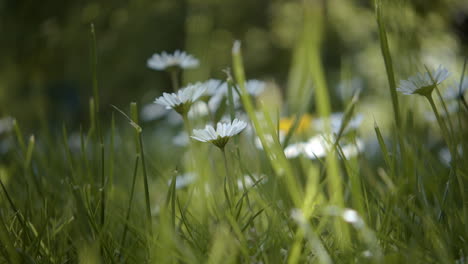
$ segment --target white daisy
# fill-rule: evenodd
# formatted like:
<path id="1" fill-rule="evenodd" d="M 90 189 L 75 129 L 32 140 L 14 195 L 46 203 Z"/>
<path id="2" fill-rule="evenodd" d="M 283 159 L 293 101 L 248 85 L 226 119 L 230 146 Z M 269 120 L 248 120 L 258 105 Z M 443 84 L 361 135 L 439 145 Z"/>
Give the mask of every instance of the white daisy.
<path id="1" fill-rule="evenodd" d="M 400 92 L 407 95 L 413 94 L 417 94 L 421 95 L 426 96 L 430 95 L 435 86 L 439 84 L 446 79 L 447 79 L 450 74 L 446 68 L 441 65 L 436 70 L 431 72 L 431 75 L 427 72 L 423 73 L 419 73 L 416 75 L 411 77 L 407 80 L 401 80 L 398 88 L 396 89 Z"/>
<path id="2" fill-rule="evenodd" d="M 8 132 L 12 130 L 13 128 L 13 122 L 14 122 L 12 117 L 6 116 L 8 117 L 0 118 L 0 134 Z"/>
<path id="3" fill-rule="evenodd" d="M 223 149 L 231 137 L 240 133 L 247 126 L 246 122 L 237 119 L 233 119 L 232 123 L 227 123 L 217 122 L 216 131 L 212 125 L 206 125 L 204 129 L 194 129 L 192 138 L 202 142 L 210 142 L 212 143 L 221 149 Z"/>
<path id="4" fill-rule="evenodd" d="M 175 184 L 176 189 L 181 189 L 195 182 L 197 178 L 197 175 L 194 173 L 189 172 L 179 175 L 176 176 L 176 180 Z M 172 180 L 173 179 L 169 180 L 167 184 L 170 186 L 172 184 Z"/>
<path id="5" fill-rule="evenodd" d="M 329 118 L 330 126 L 331 124 L 331 129 L 333 134 L 337 134 L 340 130 L 344 120 L 344 113 L 340 112 L 335 112 L 337 113 L 332 113 Z M 360 126 L 363 121 L 363 115 L 359 114 L 358 114 L 350 119 L 343 132 L 346 133 L 352 130 L 356 130 Z M 312 121 L 314 129 L 319 132 L 323 132 L 325 129 L 325 120 L 322 118 L 318 118 Z"/>
<path id="6" fill-rule="evenodd" d="M 240 190 L 244 190 L 244 183 L 246 188 L 248 189 L 254 186 L 256 184 L 262 184 L 268 181 L 265 175 L 260 175 L 254 174 L 252 175 L 244 175 L 243 178 L 245 179 L 238 179 L 237 181 L 237 185 L 239 189 Z"/>
<path id="7" fill-rule="evenodd" d="M 158 119 L 162 117 L 167 113 L 167 109 L 163 105 L 151 103 L 150 104 L 144 105 L 141 110 L 140 116 L 142 120 L 143 121 L 147 122 L 152 121 Z"/>
<path id="8" fill-rule="evenodd" d="M 284 151 L 286 158 L 295 158 L 301 155 L 303 155 L 310 159 L 317 159 L 325 157 L 331 148 L 332 148 L 333 144 L 330 138 L 327 139 L 324 135 L 318 135 L 310 138 L 308 141 L 291 144 L 286 147 Z M 357 138 L 355 144 L 340 144 L 340 148 L 345 158 L 349 158 L 357 155 L 363 150 L 364 146 L 363 142 Z"/>
<path id="9" fill-rule="evenodd" d="M 266 86 L 266 83 L 263 81 L 257 80 L 253 79 L 255 80 L 248 80 L 245 85 L 246 85 L 246 89 L 249 94 L 253 96 L 257 96 L 261 94 L 264 90 Z"/>
<path id="10" fill-rule="evenodd" d="M 228 96 L 228 86 L 227 82 L 222 82 L 217 88 L 215 93 L 213 94 L 208 103 L 210 105 L 210 109 L 216 109 L 220 106 L 222 101 Z M 266 84 L 265 82 L 253 79 L 254 80 L 249 80 L 245 83 L 247 92 L 251 95 L 255 97 L 261 94 L 265 90 Z M 233 91 L 233 99 L 235 107 L 238 107 L 240 104 L 240 98 L 237 92 Z M 235 89 L 239 90 L 239 86 L 236 86 Z"/>
<path id="11" fill-rule="evenodd" d="M 457 84 L 452 85 L 444 94 L 444 99 L 451 100 L 458 100 L 464 97 L 465 93 L 468 89 L 468 76 L 466 76 L 463 81 L 461 87 Z"/>
<path id="12" fill-rule="evenodd" d="M 204 82 L 203 81 L 203 85 L 207 87 L 206 88 L 204 95 L 209 96 L 211 96 L 210 97 L 214 95 L 221 89 L 223 82 L 223 81 L 216 79 L 210 79 Z"/>
<path id="13" fill-rule="evenodd" d="M 172 138 L 172 143 L 177 146 L 184 147 L 188 145 L 189 143 L 189 137 L 186 131 L 181 131 Z"/>
<path id="14" fill-rule="evenodd" d="M 204 93 L 206 88 L 200 83 L 195 83 L 197 84 L 192 84 L 180 90 L 176 93 L 163 93 L 163 95 L 155 100 L 155 103 L 165 106 L 168 109 L 173 109 L 182 115 L 187 113 L 190 109 L 191 105 Z"/>
<path id="15" fill-rule="evenodd" d="M 164 70 L 168 68 L 175 67 L 179 67 L 183 69 L 193 68 L 198 67 L 199 63 L 198 59 L 187 53 L 183 51 L 177 50 L 173 54 L 169 54 L 164 51 L 160 54 L 153 54 L 147 61 L 147 67 L 157 70 Z"/>

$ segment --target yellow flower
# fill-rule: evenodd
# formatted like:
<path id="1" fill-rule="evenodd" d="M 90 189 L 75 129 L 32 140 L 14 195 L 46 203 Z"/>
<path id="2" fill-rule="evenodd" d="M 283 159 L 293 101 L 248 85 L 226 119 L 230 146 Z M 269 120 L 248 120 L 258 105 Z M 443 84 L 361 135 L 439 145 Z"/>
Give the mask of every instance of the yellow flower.
<path id="1" fill-rule="evenodd" d="M 303 133 L 310 129 L 311 127 L 312 119 L 312 115 L 305 113 L 307 114 L 302 115 L 297 128 L 296 127 L 296 132 L 299 133 Z M 292 117 L 284 118 L 280 120 L 280 122 L 279 129 L 287 134 L 289 131 L 293 126 L 296 118 L 294 116 Z"/>

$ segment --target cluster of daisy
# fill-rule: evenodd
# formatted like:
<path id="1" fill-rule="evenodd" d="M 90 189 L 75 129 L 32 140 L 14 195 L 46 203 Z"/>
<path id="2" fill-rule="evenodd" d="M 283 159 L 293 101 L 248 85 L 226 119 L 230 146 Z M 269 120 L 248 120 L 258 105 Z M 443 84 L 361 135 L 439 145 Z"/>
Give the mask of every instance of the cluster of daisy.
<path id="1" fill-rule="evenodd" d="M 183 117 L 188 122 L 187 116 L 191 113 L 198 112 L 204 112 L 205 106 L 208 108 L 208 112 L 216 111 L 219 106 L 227 100 L 229 89 L 229 84 L 220 80 L 211 79 L 204 82 L 199 82 L 185 87 L 172 93 L 163 93 L 163 95 L 155 100 L 155 103 L 167 109 L 172 109 Z M 216 128 L 209 124 L 203 129 L 196 129 L 187 132 L 194 139 L 203 142 L 209 142 L 223 150 L 230 138 L 242 132 L 246 127 L 247 123 L 239 119 L 235 119 L 230 122 L 218 122 Z M 166 70 L 171 71 L 175 69 L 186 69 L 193 68 L 199 65 L 199 61 L 191 55 L 177 50 L 174 54 L 169 54 L 165 52 L 158 54 L 154 54 L 147 62 L 148 67 L 157 70 Z M 265 89 L 265 83 L 257 80 L 251 80 L 246 83 L 248 92 L 253 95 L 258 95 Z M 160 115 L 162 111 L 158 108 L 152 106 L 144 109 L 148 120 L 154 112 Z M 238 87 L 232 87 L 232 96 L 236 105 L 239 105 L 239 101 Z M 200 100 L 202 108 L 193 106 L 197 100 Z"/>
<path id="2" fill-rule="evenodd" d="M 158 106 L 153 105 L 145 108 L 143 114 L 145 119 L 151 119 L 151 116 L 161 116 L 165 113 L 163 109 L 172 109 L 183 117 L 216 114 L 220 108 L 221 114 L 229 102 L 228 98 L 231 96 L 233 106 L 236 110 L 240 105 L 240 88 L 236 85 L 225 81 L 214 79 L 209 80 L 189 85 L 172 93 L 165 93 L 154 101 Z M 238 134 L 247 127 L 247 122 L 237 119 L 226 122 L 219 122 L 215 125 L 208 124 L 202 129 L 195 129 L 191 131 L 187 131 L 177 137 L 177 141 L 182 145 L 187 144 L 189 138 L 203 142 L 209 142 L 223 150 L 230 138 Z M 329 119 L 332 130 L 330 135 L 316 135 L 305 141 L 288 145 L 284 150 L 287 158 L 294 158 L 300 155 L 313 159 L 320 158 L 326 155 L 332 146 L 330 139 L 339 132 L 343 125 L 343 113 L 334 113 Z M 191 55 L 184 52 L 177 51 L 173 54 L 164 53 L 153 55 L 148 61 L 148 66 L 153 69 L 160 70 L 188 69 L 198 66 L 199 61 Z M 320 118 L 310 119 L 307 114 L 300 124 L 299 130 L 307 129 L 312 123 L 316 133 L 324 133 L 325 122 Z M 250 80 L 245 83 L 246 91 L 253 97 L 257 96 L 265 90 L 266 82 L 255 80 Z M 345 157 L 356 155 L 362 150 L 363 144 L 360 140 L 356 140 L 351 144 L 344 145 L 340 148 Z M 280 138 L 282 141 L 292 124 L 292 120 L 286 118 L 280 121 Z M 356 129 L 362 121 L 362 116 L 358 115 L 348 123 L 345 132 Z M 255 140 L 257 147 L 262 148 L 258 139 Z M 441 78 L 438 73 L 435 78 Z"/>

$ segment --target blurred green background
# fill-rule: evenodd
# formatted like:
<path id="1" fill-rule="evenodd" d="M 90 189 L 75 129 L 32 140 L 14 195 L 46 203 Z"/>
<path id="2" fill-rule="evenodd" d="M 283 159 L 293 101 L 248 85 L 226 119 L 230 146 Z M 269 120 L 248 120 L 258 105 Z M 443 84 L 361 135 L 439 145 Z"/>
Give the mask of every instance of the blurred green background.
<path id="1" fill-rule="evenodd" d="M 295 48 L 302 31 L 302 1 L 266 0 L 158 0 L 110 1 L 0 0 L 0 117 L 13 116 L 28 130 L 42 126 L 60 127 L 63 121 L 76 128 L 88 118 L 88 101 L 91 96 L 90 37 L 90 22 L 96 26 L 98 53 L 98 70 L 103 118 L 110 119 L 111 105 L 124 106 L 133 100 L 145 104 L 150 102 L 164 91 L 170 91 L 170 79 L 165 73 L 152 70 L 146 66 L 146 61 L 152 54 L 164 51 L 185 50 L 199 58 L 202 63 L 198 69 L 185 71 L 184 83 L 205 80 L 209 78 L 226 78 L 222 70 L 231 65 L 231 45 L 236 38 L 242 40 L 248 78 L 276 81 L 284 95 L 288 85 L 288 76 Z M 387 1 L 386 19 L 397 77 L 402 79 L 420 69 L 413 67 L 421 62 L 431 66 L 443 63 L 454 75 L 461 71 L 463 55 L 467 55 L 468 2 L 464 0 L 420 0 L 410 1 Z M 364 96 L 371 99 L 388 99 L 383 63 L 380 52 L 372 0 L 324 0 L 326 24 L 323 57 L 334 108 L 341 108 L 339 84 L 344 80 L 358 79 L 357 84 L 365 89 Z"/>

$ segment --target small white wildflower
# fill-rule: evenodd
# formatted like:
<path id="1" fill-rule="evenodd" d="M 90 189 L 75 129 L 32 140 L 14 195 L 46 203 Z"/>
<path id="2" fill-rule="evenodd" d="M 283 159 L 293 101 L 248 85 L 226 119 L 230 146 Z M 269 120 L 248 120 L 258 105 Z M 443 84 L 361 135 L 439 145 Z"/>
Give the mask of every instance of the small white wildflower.
<path id="1" fill-rule="evenodd" d="M 344 80 L 339 83 L 337 87 L 338 95 L 339 96 L 341 100 L 346 101 L 352 98 L 355 94 L 360 92 L 363 88 L 364 84 L 363 85 L 363 80 L 360 78 L 353 78 L 349 80 Z"/>
<path id="2" fill-rule="evenodd" d="M 176 178 L 175 188 L 177 189 L 181 189 L 193 183 L 197 178 L 196 174 L 188 172 L 180 175 L 177 175 Z M 172 179 L 168 181 L 168 185 L 170 186 L 172 182 Z"/>
<path id="3" fill-rule="evenodd" d="M 359 219 L 358 213 L 354 210 L 350 209 L 345 209 L 343 212 L 342 216 L 345 221 L 350 223 L 354 223 L 358 221 Z"/>
<path id="4" fill-rule="evenodd" d="M 366 250 L 362 252 L 362 256 L 366 258 L 370 258 L 374 256 L 373 255 L 371 251 L 370 250 Z"/>
<path id="5" fill-rule="evenodd" d="M 12 117 L 6 116 L 8 117 L 1 118 L 0 121 L 0 134 L 8 132 L 12 130 L 13 126 L 13 122 L 14 122 Z"/>
<path id="6" fill-rule="evenodd" d="M 447 148 L 442 148 L 438 153 L 439 158 L 444 165 L 449 166 L 451 166 L 450 165 L 452 161 L 452 156 L 449 149 L 446 147 Z M 463 146 L 460 144 L 458 144 L 457 147 L 457 151 L 460 156 L 463 156 Z"/>
<path id="7" fill-rule="evenodd" d="M 320 135 L 311 138 L 305 143 L 303 147 L 303 151 L 306 156 L 311 159 L 316 159 L 324 157 L 327 153 L 328 151 L 331 146 L 330 141 L 326 140 L 324 136 Z"/>
<path id="8" fill-rule="evenodd" d="M 177 135 L 173 137 L 172 142 L 174 145 L 182 147 L 187 146 L 189 143 L 189 137 L 186 131 L 182 131 L 177 134 Z"/>
<path id="9" fill-rule="evenodd" d="M 212 143 L 221 149 L 223 149 L 231 137 L 240 133 L 247 126 L 246 122 L 237 119 L 233 119 L 232 123 L 227 123 L 217 122 L 216 131 L 212 125 L 208 125 L 203 129 L 194 129 L 192 138 L 202 142 L 210 142 Z"/>
<path id="10" fill-rule="evenodd" d="M 300 142 L 288 145 L 284 151 L 286 158 L 295 158 L 300 155 L 304 155 L 310 159 L 317 159 L 325 157 L 331 148 L 333 144 L 333 137 L 327 137 L 323 135 L 318 135 L 311 137 L 307 142 Z M 345 158 L 349 158 L 355 156 L 361 152 L 364 147 L 363 143 L 360 139 L 356 139 L 355 144 L 340 144 L 340 148 Z"/>
<path id="11" fill-rule="evenodd" d="M 245 83 L 247 92 L 251 95 L 253 96 L 257 96 L 263 92 L 265 90 L 266 84 L 264 81 L 257 80 L 253 79 L 255 80 L 249 80 Z"/>
<path id="12" fill-rule="evenodd" d="M 228 82 L 223 82 L 216 88 L 216 93 L 212 94 L 212 96 L 209 101 L 210 109 L 217 109 L 221 105 L 222 101 L 228 97 Z M 255 97 L 261 94 L 265 90 L 266 84 L 265 82 L 258 80 L 252 79 L 245 82 L 247 93 Z M 239 107 L 240 103 L 240 99 L 239 94 L 234 89 L 240 90 L 238 86 L 233 88 L 232 94 L 235 107 Z"/>
<path id="13" fill-rule="evenodd" d="M 175 67 L 179 67 L 183 69 L 194 68 L 199 65 L 199 60 L 183 51 L 177 50 L 173 54 L 169 54 L 164 51 L 160 54 L 154 54 L 148 59 L 147 64 L 148 67 L 157 70 L 164 70 L 168 68 Z"/>
<path id="14" fill-rule="evenodd" d="M 261 183 L 265 183 L 267 180 L 264 174 L 260 176 L 258 175 L 253 174 L 255 175 L 244 175 L 244 180 L 241 179 L 237 180 L 237 183 L 239 190 L 244 190 L 244 185 L 245 183 L 245 188 L 250 188 L 253 186 L 258 182 L 258 184 Z"/>
<path id="15" fill-rule="evenodd" d="M 268 146 L 272 146 L 275 141 L 275 139 L 273 135 L 269 134 L 265 134 L 264 137 Z M 257 137 L 259 136 L 255 137 L 254 143 L 258 150 L 259 149 L 263 149 L 263 146 L 261 141 L 259 137 Z M 280 130 L 278 136 L 279 142 L 282 143 L 283 143 L 286 137 L 286 133 Z M 252 132 L 254 132 L 253 130 Z"/>
<path id="16" fill-rule="evenodd" d="M 286 158 L 291 159 L 295 158 L 299 156 L 304 153 L 304 150 L 306 143 L 302 142 L 298 143 L 290 144 L 284 149 L 284 151 Z"/>
<path id="17" fill-rule="evenodd" d="M 290 214 L 292 219 L 296 221 L 298 223 L 302 225 L 308 222 L 304 215 L 301 209 L 297 208 L 295 208 L 291 210 Z"/>
<path id="18" fill-rule="evenodd" d="M 460 86 L 456 84 L 452 85 L 444 94 L 444 99 L 451 100 L 458 100 L 463 98 L 465 94 L 465 93 L 468 89 L 468 76 L 466 76 L 463 81 L 461 86 Z"/>
<path id="19" fill-rule="evenodd" d="M 163 93 L 163 95 L 155 100 L 155 103 L 165 106 L 168 109 L 173 109 L 182 115 L 186 114 L 190 109 L 191 105 L 203 94 L 206 88 L 200 83 L 195 83 L 197 84 L 192 84 L 180 90 L 176 93 Z"/>
<path id="20" fill-rule="evenodd" d="M 426 72 L 422 73 L 418 73 L 417 75 L 411 77 L 407 80 L 401 80 L 397 91 L 407 95 L 416 94 L 427 96 L 431 94 L 436 85 L 440 84 L 443 81 L 448 78 L 450 74 L 446 68 L 441 65 L 435 70 L 430 73 Z"/>
<path id="21" fill-rule="evenodd" d="M 454 114 L 456 114 L 460 109 L 459 105 L 457 102 L 453 101 L 451 102 L 447 102 L 446 105 L 447 111 L 443 111 L 439 113 L 440 117 L 445 118 L 447 118 Z M 437 120 L 436 116 L 433 111 L 425 111 L 423 114 L 425 119 L 430 122 L 436 122 Z"/>
<path id="22" fill-rule="evenodd" d="M 223 83 L 221 80 L 215 79 L 210 79 L 204 82 L 203 83 L 203 84 L 206 88 L 204 95 L 209 96 L 213 96 L 219 92 L 222 88 Z"/>
<path id="23" fill-rule="evenodd" d="M 330 115 L 329 120 L 332 134 L 336 134 L 339 132 L 344 121 L 344 117 L 345 117 L 343 112 L 335 112 Z M 350 119 L 345 128 L 344 133 L 346 133 L 350 131 L 355 130 L 362 124 L 363 120 L 364 119 L 362 114 L 358 114 Z M 319 132 L 324 132 L 325 128 L 325 119 L 323 118 L 317 118 L 312 121 L 312 124 L 315 130 Z"/>
<path id="24" fill-rule="evenodd" d="M 189 118 L 196 119 L 194 118 L 206 116 L 210 113 L 210 111 L 208 107 L 207 104 L 201 101 L 197 101 L 199 102 L 195 102 L 191 107 L 188 113 Z"/>
<path id="25" fill-rule="evenodd" d="M 151 104 L 144 105 L 141 110 L 140 116 L 142 120 L 143 121 L 147 122 L 152 121 L 158 119 L 162 117 L 167 113 L 167 109 L 163 105 L 151 103 Z"/>

